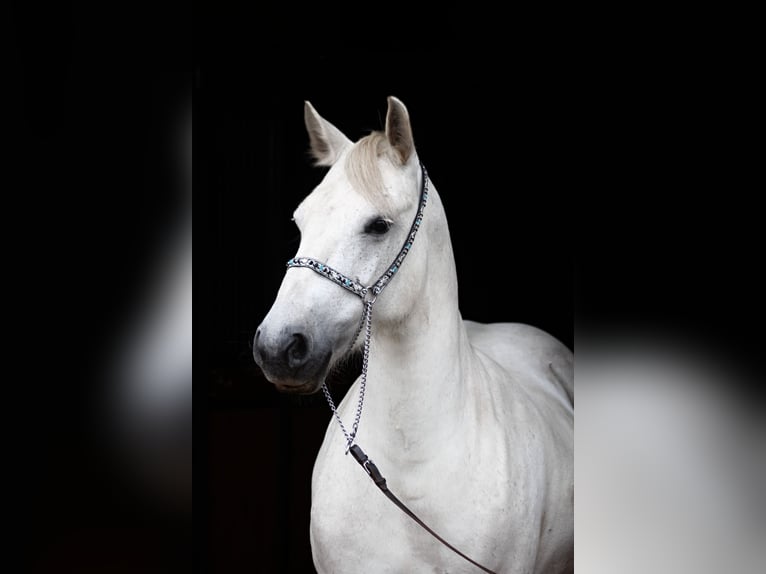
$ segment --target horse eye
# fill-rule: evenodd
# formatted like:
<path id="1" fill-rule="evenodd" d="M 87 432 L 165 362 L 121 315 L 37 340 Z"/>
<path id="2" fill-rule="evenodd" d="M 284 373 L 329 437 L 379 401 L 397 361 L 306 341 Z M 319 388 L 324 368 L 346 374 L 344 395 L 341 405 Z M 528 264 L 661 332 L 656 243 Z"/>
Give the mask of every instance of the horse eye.
<path id="1" fill-rule="evenodd" d="M 392 221 L 382 218 L 375 218 L 369 222 L 365 227 L 365 233 L 369 234 L 378 235 L 382 235 L 386 233 L 390 228 L 392 224 Z"/>

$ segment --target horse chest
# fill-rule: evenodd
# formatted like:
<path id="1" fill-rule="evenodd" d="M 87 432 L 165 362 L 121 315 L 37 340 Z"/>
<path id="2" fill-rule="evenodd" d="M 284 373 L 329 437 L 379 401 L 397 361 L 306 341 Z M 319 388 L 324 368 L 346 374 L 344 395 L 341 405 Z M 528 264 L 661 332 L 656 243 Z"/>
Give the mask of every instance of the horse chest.
<path id="1" fill-rule="evenodd" d="M 382 494 L 350 456 L 344 456 L 341 448 L 323 447 L 315 467 L 312 489 L 312 510 L 311 537 L 316 567 L 319 572 L 395 572 L 432 571 L 457 572 L 470 571 L 463 562 L 416 524 Z M 476 480 L 465 466 L 439 469 L 437 464 L 404 473 L 381 460 L 377 461 L 392 491 L 398 496 L 429 525 L 460 548 L 472 551 L 476 557 L 490 559 L 495 548 L 508 545 L 510 527 L 513 521 L 507 511 L 515 506 L 501 497 L 498 485 Z"/>

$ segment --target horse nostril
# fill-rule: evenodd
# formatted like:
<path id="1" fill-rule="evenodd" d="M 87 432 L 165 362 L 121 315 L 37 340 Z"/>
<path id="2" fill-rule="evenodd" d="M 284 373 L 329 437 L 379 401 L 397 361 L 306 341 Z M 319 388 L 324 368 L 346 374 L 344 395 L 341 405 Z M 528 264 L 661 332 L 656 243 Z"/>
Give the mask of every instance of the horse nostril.
<path id="1" fill-rule="evenodd" d="M 296 368 L 302 365 L 305 361 L 308 355 L 308 342 L 305 336 L 299 333 L 296 333 L 291 336 L 291 339 L 286 349 L 286 356 L 288 365 L 292 368 Z"/>
<path id="2" fill-rule="evenodd" d="M 260 338 L 261 332 L 260 326 L 256 332 L 252 344 L 252 352 L 255 362 L 260 365 L 261 351 L 260 347 L 258 343 Z"/>

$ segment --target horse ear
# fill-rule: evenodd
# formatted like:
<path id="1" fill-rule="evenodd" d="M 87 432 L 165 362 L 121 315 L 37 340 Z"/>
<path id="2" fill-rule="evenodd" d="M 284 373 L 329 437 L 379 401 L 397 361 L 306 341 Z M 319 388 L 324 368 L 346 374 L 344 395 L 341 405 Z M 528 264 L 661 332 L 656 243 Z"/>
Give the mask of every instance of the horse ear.
<path id="1" fill-rule="evenodd" d="M 353 144 L 338 128 L 320 116 L 311 103 L 305 100 L 304 113 L 304 119 L 310 142 L 310 150 L 317 166 L 331 166 L 337 161 L 344 149 Z"/>
<path id="2" fill-rule="evenodd" d="M 397 154 L 402 164 L 406 164 L 413 152 L 414 148 L 414 144 L 408 111 L 403 103 L 395 97 L 389 95 L 388 100 L 388 107 L 386 119 L 385 134 L 390 144 Z"/>

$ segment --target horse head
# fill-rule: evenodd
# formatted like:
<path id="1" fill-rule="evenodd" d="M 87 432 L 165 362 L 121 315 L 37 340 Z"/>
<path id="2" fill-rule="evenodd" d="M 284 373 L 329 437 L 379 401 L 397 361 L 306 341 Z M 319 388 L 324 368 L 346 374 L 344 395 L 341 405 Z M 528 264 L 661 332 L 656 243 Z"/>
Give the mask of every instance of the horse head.
<path id="1" fill-rule="evenodd" d="M 309 102 L 305 103 L 304 116 L 312 153 L 317 165 L 329 168 L 323 180 L 297 207 L 293 218 L 302 236 L 298 252 L 302 257 L 289 260 L 296 268 L 286 273 L 273 305 L 256 332 L 253 344 L 253 355 L 266 377 L 281 391 L 312 394 L 320 388 L 329 370 L 353 348 L 359 329 L 363 306 L 360 302 L 371 296 L 367 291 L 383 273 L 392 275 L 392 263 L 402 251 L 409 252 L 408 235 L 419 205 L 418 196 L 425 177 L 416 154 L 407 109 L 399 99 L 389 97 L 385 132 L 374 132 L 353 143 L 335 126 L 320 116 Z M 384 325 L 399 322 L 413 309 L 414 301 L 424 288 L 425 276 L 426 239 L 419 239 L 417 248 L 413 246 L 406 270 L 400 276 L 395 264 L 396 285 L 376 306 L 376 325 Z M 300 269 L 310 266 L 315 273 Z M 334 281 L 322 280 L 323 273 Z"/>

